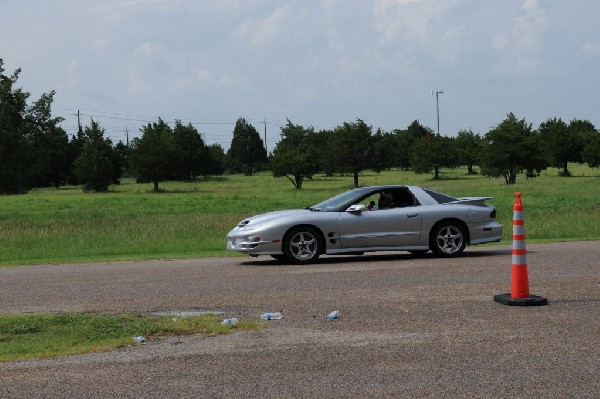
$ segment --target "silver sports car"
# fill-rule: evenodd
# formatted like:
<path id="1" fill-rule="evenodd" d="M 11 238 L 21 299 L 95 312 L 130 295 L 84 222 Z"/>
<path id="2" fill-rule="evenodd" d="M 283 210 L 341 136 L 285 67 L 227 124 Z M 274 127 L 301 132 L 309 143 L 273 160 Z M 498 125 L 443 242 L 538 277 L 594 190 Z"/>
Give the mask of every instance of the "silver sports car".
<path id="1" fill-rule="evenodd" d="M 296 264 L 315 262 L 321 254 L 347 254 L 377 251 L 407 251 L 417 254 L 422 254 L 430 250 L 440 256 L 450 257 L 460 254 L 469 245 L 501 241 L 503 226 L 496 221 L 496 209 L 484 203 L 489 197 L 456 198 L 416 186 L 389 185 L 358 188 L 345 192 L 309 208 L 271 212 L 244 219 L 227 235 L 227 249 L 247 254 L 251 256 L 267 255 Z"/>

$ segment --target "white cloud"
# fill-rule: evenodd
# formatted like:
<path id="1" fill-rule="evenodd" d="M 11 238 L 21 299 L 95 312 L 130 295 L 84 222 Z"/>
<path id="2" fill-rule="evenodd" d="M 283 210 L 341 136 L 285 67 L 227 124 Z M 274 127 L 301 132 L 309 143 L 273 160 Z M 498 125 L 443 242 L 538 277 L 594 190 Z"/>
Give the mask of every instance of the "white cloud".
<path id="1" fill-rule="evenodd" d="M 593 55 L 600 54 L 600 44 L 592 43 L 585 43 L 582 47 L 582 51 L 587 55 Z"/>
<path id="2" fill-rule="evenodd" d="M 23 86 L 34 93 L 57 89 L 56 106 L 66 108 L 82 107 L 148 114 L 172 114 L 183 118 L 196 116 L 199 110 L 224 120 L 241 114 L 279 119 L 284 115 L 301 115 L 307 124 L 330 126 L 360 116 L 377 126 L 400 127 L 418 117 L 431 126 L 435 124 L 431 88 L 445 89 L 441 125 L 453 123 L 454 131 L 466 126 L 492 126 L 497 111 L 519 103 L 525 117 L 536 108 L 546 118 L 550 100 L 567 110 L 575 109 L 584 118 L 592 118 L 594 99 L 586 97 L 590 87 L 598 87 L 594 62 L 600 53 L 600 30 L 594 19 L 600 10 L 600 2 L 552 2 L 545 0 L 182 0 L 87 0 L 74 6 L 72 0 L 59 0 L 30 7 L 28 2 L 5 2 L 8 9 L 0 15 L 0 45 L 8 71 L 21 66 Z M 562 98 L 546 95 L 544 89 L 562 84 L 573 94 Z M 488 93 L 494 93 L 494 101 L 482 101 Z M 525 93 L 536 93 L 532 102 Z"/>
<path id="3" fill-rule="evenodd" d="M 171 10 L 177 6 L 178 1 L 172 0 L 118 0 L 116 1 L 111 1 L 103 2 L 98 6 L 89 10 L 94 14 L 102 16 L 106 20 L 118 21 L 133 11 L 139 12 L 140 8 L 154 7 L 159 9 L 164 12 Z"/>
<path id="4" fill-rule="evenodd" d="M 526 12 L 531 12 L 535 13 L 539 7 L 539 0 L 525 0 L 525 1 L 522 6 L 521 9 Z"/>
<path id="5" fill-rule="evenodd" d="M 433 15 L 445 7 L 428 7 L 426 2 L 419 0 L 376 0 L 373 9 L 375 30 L 380 33 L 385 42 L 393 41 L 399 38 L 404 39 L 412 39 L 423 40 L 427 38 L 428 34 L 427 26 Z"/>
<path id="6" fill-rule="evenodd" d="M 98 51 L 102 51 L 108 48 L 110 43 L 110 41 L 106 38 L 98 38 L 93 44 L 94 49 Z"/>
<path id="7" fill-rule="evenodd" d="M 243 20 L 238 27 L 233 33 L 233 36 L 237 41 L 249 43 L 255 46 L 260 46 L 265 45 L 277 38 L 281 36 L 281 31 L 288 17 L 289 4 L 282 7 L 277 9 L 266 18 L 251 18 Z"/>
<path id="8" fill-rule="evenodd" d="M 542 62 L 540 56 L 543 50 L 543 44 L 546 32 L 549 27 L 551 22 L 544 9 L 542 9 L 538 0 L 525 0 L 520 9 L 523 13 L 513 19 L 512 30 L 510 34 L 499 34 L 494 39 L 494 48 L 504 55 L 503 61 L 494 68 L 495 73 L 500 75 L 529 74 L 541 72 L 541 68 L 552 69 L 546 63 Z"/>
<path id="9" fill-rule="evenodd" d="M 164 48 L 161 44 L 157 43 L 150 43 L 146 42 L 139 45 L 134 49 L 133 53 L 134 57 L 143 57 L 156 56 L 161 57 L 164 53 Z"/>
<path id="10" fill-rule="evenodd" d="M 194 73 L 195 77 L 201 82 L 210 82 L 212 79 L 212 75 L 211 71 L 205 68 L 201 68 L 194 71 Z"/>
<path id="11" fill-rule="evenodd" d="M 147 89 L 144 79 L 142 71 L 134 67 L 132 67 L 129 74 L 130 83 L 128 89 L 129 94 L 136 94 L 141 92 Z"/>
<path id="12" fill-rule="evenodd" d="M 129 93 L 138 93 L 144 91 L 151 91 L 161 83 L 165 78 L 169 69 L 170 60 L 163 45 L 159 43 L 154 43 L 146 42 L 135 47 L 132 53 L 132 58 L 129 76 L 130 78 Z"/>
<path id="13" fill-rule="evenodd" d="M 373 29 L 378 35 L 380 47 L 379 51 L 384 54 L 393 53 L 392 57 L 398 57 L 405 60 L 409 59 L 414 62 L 425 57 L 434 60 L 436 65 L 450 67 L 456 64 L 460 59 L 460 55 L 468 44 L 473 43 L 473 38 L 470 34 L 467 18 L 456 21 L 453 13 L 465 14 L 459 9 L 465 6 L 465 0 L 448 0 L 441 2 L 433 0 L 376 0 L 373 6 Z"/>
<path id="14" fill-rule="evenodd" d="M 220 77 L 217 82 L 217 86 L 222 89 L 229 89 L 227 90 L 233 89 L 236 85 L 236 81 L 234 77 L 227 75 L 223 75 L 225 76 Z"/>
<path id="15" fill-rule="evenodd" d="M 303 105 L 316 103 L 319 99 L 319 95 L 317 90 L 311 89 L 312 88 L 300 87 L 302 88 L 297 88 L 292 91 L 289 96 L 289 100 L 293 103 Z"/>
<path id="16" fill-rule="evenodd" d="M 498 51 L 502 51 L 506 50 L 509 43 L 509 40 L 506 34 L 502 34 L 497 36 L 494 38 L 494 46 Z"/>
<path id="17" fill-rule="evenodd" d="M 76 59 L 72 59 L 68 62 L 66 71 L 67 73 L 67 86 L 72 90 L 77 90 L 79 87 L 81 81 L 80 77 L 79 68 L 79 63 Z"/>
<path id="18" fill-rule="evenodd" d="M 525 12 L 524 16 L 515 19 L 514 23 L 513 34 L 516 40 L 516 48 L 521 53 L 535 53 L 539 52 L 543 38 L 543 34 L 549 25 L 549 20 L 544 11 L 540 8 L 537 0 L 526 0 L 521 9 Z"/>

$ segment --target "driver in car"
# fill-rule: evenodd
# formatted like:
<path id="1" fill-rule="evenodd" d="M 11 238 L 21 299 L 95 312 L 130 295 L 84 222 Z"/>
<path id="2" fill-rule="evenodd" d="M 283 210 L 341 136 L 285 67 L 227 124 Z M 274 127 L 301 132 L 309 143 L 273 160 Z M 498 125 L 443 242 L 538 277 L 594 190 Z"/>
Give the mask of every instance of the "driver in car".
<path id="1" fill-rule="evenodd" d="M 393 204 L 393 195 L 390 193 L 382 192 L 384 193 L 381 193 L 379 198 L 378 201 L 378 209 L 392 208 Z"/>
<path id="2" fill-rule="evenodd" d="M 371 210 L 384 209 L 393 207 L 393 195 L 390 193 L 380 193 L 380 196 L 377 203 L 377 208 L 375 205 L 375 201 L 370 201 L 368 205 L 366 206 L 366 210 Z"/>

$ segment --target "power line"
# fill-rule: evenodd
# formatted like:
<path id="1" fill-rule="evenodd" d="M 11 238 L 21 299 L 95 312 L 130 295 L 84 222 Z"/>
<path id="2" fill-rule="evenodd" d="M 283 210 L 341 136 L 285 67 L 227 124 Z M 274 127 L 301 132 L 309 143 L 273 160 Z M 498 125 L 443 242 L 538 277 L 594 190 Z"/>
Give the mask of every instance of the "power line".
<path id="1" fill-rule="evenodd" d="M 68 115 L 78 117 L 74 123 L 65 118 L 62 126 L 71 136 L 76 136 L 82 122 L 81 118 L 90 118 L 96 120 L 106 120 L 130 122 L 137 122 L 143 124 L 156 122 L 159 117 L 155 118 L 151 117 L 124 113 L 112 112 L 95 109 L 85 108 L 79 109 L 67 108 L 63 108 L 58 111 L 66 111 Z M 201 132 L 201 133 L 207 144 L 218 144 L 226 147 L 230 145 L 232 138 L 232 131 L 222 131 L 216 127 L 223 126 L 221 127 L 236 125 L 238 118 L 229 120 L 225 119 L 218 120 L 202 119 L 195 117 L 188 118 L 176 118 L 171 121 L 164 120 L 166 124 L 173 125 L 176 121 L 197 126 L 204 126 L 208 129 Z M 275 145 L 276 137 L 267 137 L 267 124 L 270 124 L 277 128 L 283 128 L 287 123 L 280 120 L 272 119 L 268 119 L 264 118 L 246 118 L 247 121 L 256 126 L 262 124 L 264 131 L 264 142 L 265 150 Z M 130 142 L 128 125 L 120 126 L 113 124 L 113 126 L 102 126 L 112 139 L 123 140 L 128 143 Z M 329 129 L 323 127 L 310 125 L 315 129 Z M 211 131 L 210 126 L 214 126 L 217 131 Z M 122 132 L 122 136 L 117 134 Z M 70 125 L 64 125 L 65 122 Z"/>

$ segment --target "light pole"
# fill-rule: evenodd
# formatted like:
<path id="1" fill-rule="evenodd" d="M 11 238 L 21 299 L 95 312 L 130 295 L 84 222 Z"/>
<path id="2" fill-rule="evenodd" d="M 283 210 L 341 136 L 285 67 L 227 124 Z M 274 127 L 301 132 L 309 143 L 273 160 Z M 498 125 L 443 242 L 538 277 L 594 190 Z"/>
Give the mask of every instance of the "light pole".
<path id="1" fill-rule="evenodd" d="M 439 121 L 439 94 L 443 94 L 444 93 L 443 90 L 432 90 L 432 95 L 435 95 L 436 97 L 437 118 L 437 133 L 439 137 L 440 132 L 439 131 L 440 122 Z"/>

